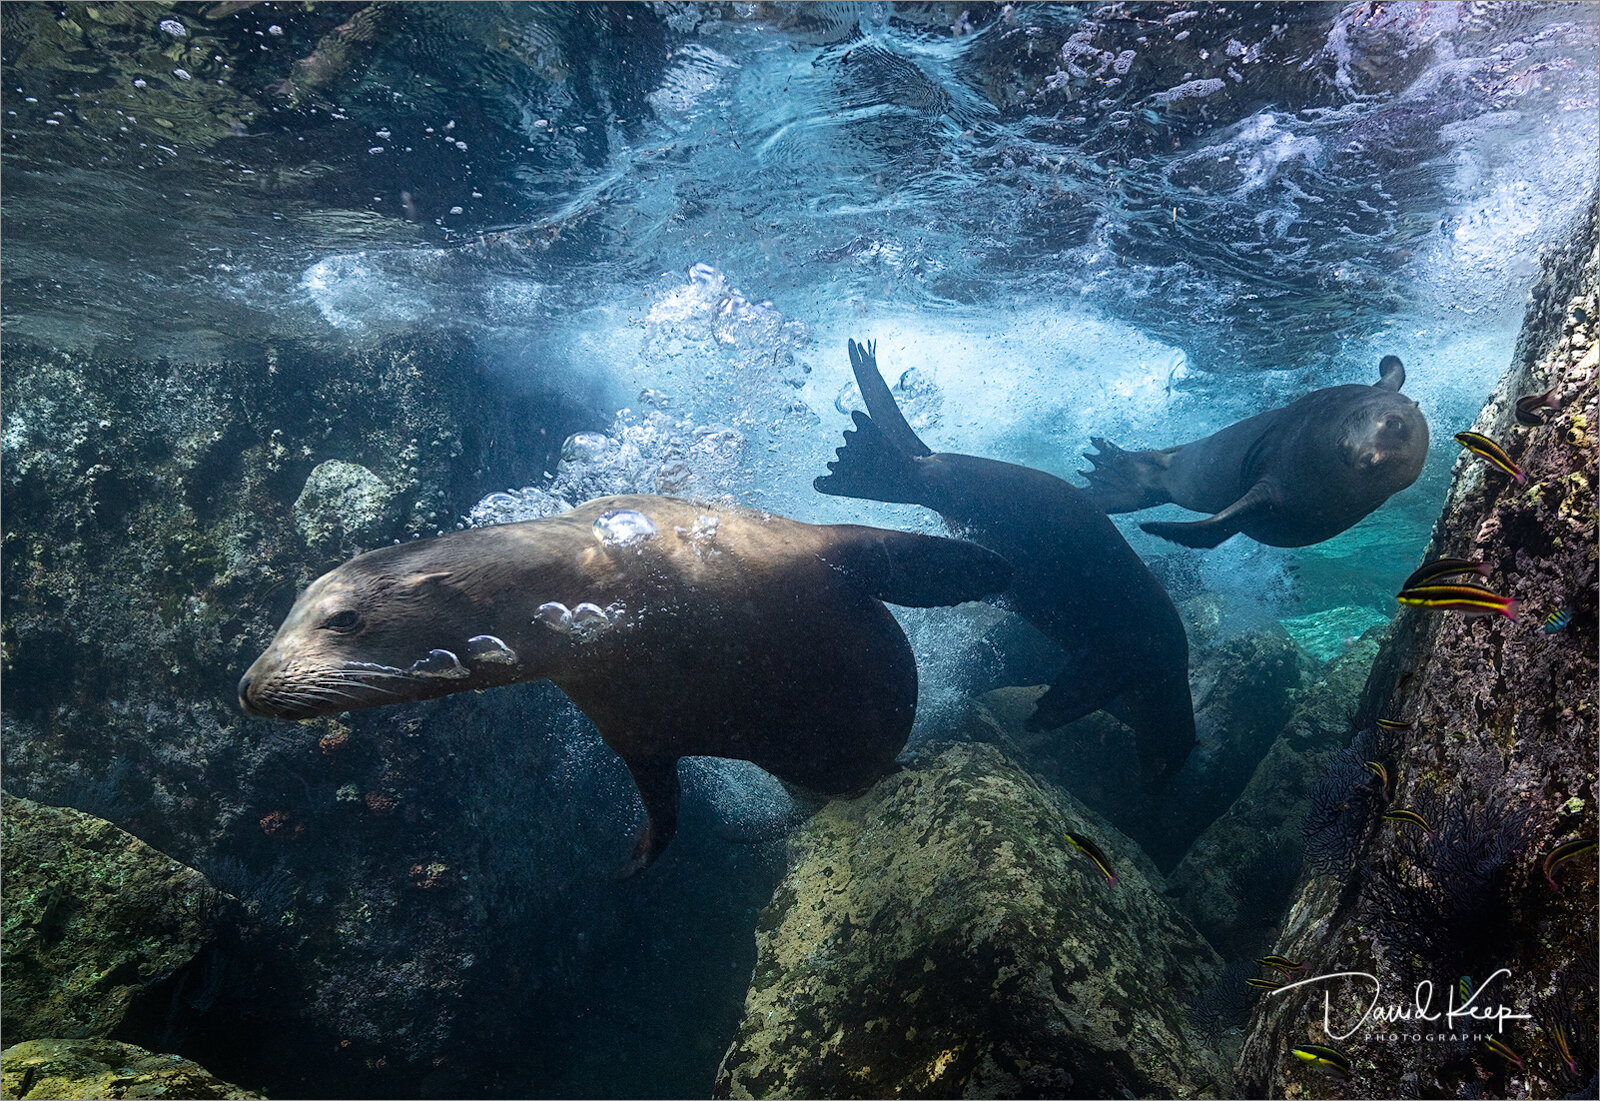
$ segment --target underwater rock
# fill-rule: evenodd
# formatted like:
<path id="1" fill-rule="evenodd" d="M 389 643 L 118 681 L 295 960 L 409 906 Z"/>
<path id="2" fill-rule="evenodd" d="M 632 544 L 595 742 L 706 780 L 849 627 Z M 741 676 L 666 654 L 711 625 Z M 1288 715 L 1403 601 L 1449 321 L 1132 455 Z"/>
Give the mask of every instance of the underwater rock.
<path id="1" fill-rule="evenodd" d="M 1522 604 L 1518 621 L 1406 609 L 1394 620 L 1371 671 L 1357 718 L 1409 719 L 1394 772 L 1394 806 L 1439 809 L 1436 840 L 1409 829 L 1380 830 L 1363 856 L 1366 885 L 1313 879 L 1295 897 L 1274 950 L 1307 963 L 1308 974 L 1359 969 L 1379 976 L 1387 1003 L 1410 1004 L 1413 980 L 1430 979 L 1437 989 L 1486 980 L 1500 968 L 1509 969 L 1480 1000 L 1530 1018 L 1508 1020 L 1497 1038 L 1522 1059 L 1521 1067 L 1470 1042 L 1392 1040 L 1389 1027 L 1365 1026 L 1340 1045 L 1355 1065 L 1346 1096 L 1382 1096 L 1403 1088 L 1421 1096 L 1590 1096 L 1596 1064 L 1595 865 L 1592 854 L 1569 861 L 1547 883 L 1540 859 L 1562 841 L 1596 837 L 1596 471 L 1597 317 L 1600 312 L 1600 203 L 1594 204 L 1568 245 L 1547 255 L 1510 367 L 1472 428 L 1500 442 L 1529 478 L 1521 486 L 1469 456 L 1458 463 L 1448 500 L 1421 562 L 1445 556 L 1479 558 L 1491 566 L 1487 584 Z M 1288 1053 L 1291 1044 L 1321 1039 L 1322 997 L 1310 994 L 1265 998 L 1257 1007 L 1237 1066 L 1246 1094 L 1287 1096 L 1309 1087 L 1310 1072 Z M 1515 399 L 1553 388 L 1559 407 L 1544 426 L 1516 426 Z M 1571 612 L 1563 628 L 1547 633 L 1540 623 L 1558 608 Z M 1396 910 L 1432 901 L 1429 911 Z"/>
<path id="2" fill-rule="evenodd" d="M 976 740 L 996 743 L 1016 752 L 1027 765 L 1086 803 L 1143 847 L 1159 869 L 1172 869 L 1198 834 L 1231 805 L 1288 719 L 1303 677 L 1301 660 L 1289 639 L 1267 634 L 1249 634 L 1203 651 L 1190 681 L 1195 705 L 1196 744 L 1185 764 L 1158 796 L 1139 789 L 1137 759 L 1130 730 L 1106 712 L 1094 714 L 1054 731 L 1028 731 L 1024 725 L 1044 686 L 1003 688 L 985 694 L 968 709 L 965 734 Z"/>
<path id="3" fill-rule="evenodd" d="M 835 800 L 813 817 L 795 839 L 790 869 L 756 926 L 758 956 L 741 1026 L 724 1057 L 716 1096 L 1156 1096 L 1191 1092 L 1211 1083 L 1226 1094 L 1226 1074 L 1218 1062 L 1192 1045 L 1180 1005 L 1207 983 L 1219 964 L 1214 953 L 1160 895 L 1160 879 L 1136 847 L 1091 811 L 1015 766 L 994 745 L 930 745 L 904 769 L 856 800 Z M 1094 839 L 1107 854 L 1120 882 L 1111 887 L 1093 862 L 1064 838 L 1067 830 Z"/>
<path id="4" fill-rule="evenodd" d="M 1301 871 L 1301 825 L 1309 800 L 1329 758 L 1349 741 L 1352 731 L 1349 717 L 1378 646 L 1375 638 L 1366 636 L 1323 670 L 1322 676 L 1297 696 L 1294 708 L 1235 801 L 1197 837 L 1169 876 L 1169 893 L 1176 905 L 1228 960 L 1256 953 L 1279 917 Z"/>
<path id="5" fill-rule="evenodd" d="M 128 1027 L 131 1019 L 146 1014 L 165 1015 L 172 992 L 165 985 L 213 939 L 212 889 L 203 876 L 105 821 L 68 808 L 51 807 L 0 794 L 0 858 L 4 920 L 3 957 L 5 996 L 0 1011 L 6 1038 L 13 1041 L 52 1036 L 105 1037 Z"/>
<path id="6" fill-rule="evenodd" d="M 202 1066 L 176 1055 L 152 1053 L 135 1045 L 108 1040 L 40 1039 L 15 1043 L 0 1052 L 0 1096 L 21 1101 L 57 1098 L 164 1099 L 257 1099 L 263 1096 L 216 1078 Z"/>
<path id="7" fill-rule="evenodd" d="M 345 557 L 337 546 L 308 549 L 291 511 L 313 469 L 329 458 L 363 466 L 395 492 L 394 520 L 382 543 L 450 528 L 489 485 L 529 484 L 546 467 L 571 415 L 500 387 L 470 340 L 423 330 L 361 346 L 286 339 L 250 358 L 172 365 L 9 345 L 3 387 L 0 480 L 6 521 L 0 558 L 6 790 L 41 801 L 91 807 L 155 847 L 222 879 L 257 911 L 260 930 L 231 961 L 196 1039 L 226 1046 L 230 1028 L 249 1036 L 248 1067 L 229 1071 L 278 1093 L 393 1092 L 427 1072 L 446 1047 L 466 1062 L 471 1044 L 504 1051 L 493 1022 L 463 1016 L 500 1017 L 507 998 L 465 999 L 466 979 L 497 974 L 506 951 L 534 953 L 521 972 L 540 975 L 540 939 L 480 919 L 487 895 L 502 914 L 508 897 L 532 917 L 560 909 L 565 864 L 561 804 L 536 794 L 545 777 L 570 775 L 550 766 L 551 742 L 536 736 L 509 747 L 493 733 L 509 728 L 538 733 L 569 714 L 548 704 L 508 718 L 516 704 L 473 699 L 358 717 L 333 727 L 266 732 L 237 708 L 236 682 L 304 584 Z M 469 890 L 415 890 L 406 870 L 437 861 L 459 871 Z M 336 1031 L 352 1043 L 311 1066 L 292 1055 Z M 571 846 L 599 849 L 619 838 L 572 828 Z M 22 1008 L 20 970 L 7 969 L 7 1013 Z M 7 1039 L 71 1033 L 63 1028 L 7 1031 Z M 319 736 L 345 731 L 340 752 L 319 749 Z M 208 1048 L 184 1048 L 202 1062 L 221 1065 Z M 488 832 L 501 839 L 492 855 L 479 847 Z M 463 825 L 467 813 L 487 816 L 481 830 Z M 342 803 L 335 793 L 353 783 L 358 799 Z M 533 836 L 508 841 L 508 820 Z M 365 794 L 394 813 L 369 811 Z"/>
<path id="8" fill-rule="evenodd" d="M 322 549 L 336 547 L 340 553 L 354 553 L 361 549 L 369 549 L 392 530 L 396 519 L 395 493 L 385 482 L 363 466 L 339 460 L 326 460 L 313 469 L 293 507 L 296 526 L 310 547 Z"/>

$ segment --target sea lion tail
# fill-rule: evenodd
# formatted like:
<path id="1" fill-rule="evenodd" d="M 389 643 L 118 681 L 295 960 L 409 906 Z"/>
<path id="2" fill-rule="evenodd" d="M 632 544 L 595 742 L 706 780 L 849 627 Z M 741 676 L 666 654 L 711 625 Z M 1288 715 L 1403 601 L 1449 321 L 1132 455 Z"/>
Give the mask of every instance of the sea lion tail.
<path id="1" fill-rule="evenodd" d="M 837 451 L 837 460 L 828 464 L 829 474 L 814 479 L 814 488 L 823 493 L 888 502 L 922 504 L 925 492 L 917 459 L 894 445 L 873 418 L 858 411 L 852 414 L 855 429 L 844 432 L 845 442 Z"/>
<path id="2" fill-rule="evenodd" d="M 1165 476 L 1171 461 L 1172 450 L 1126 451 L 1100 437 L 1092 437 L 1091 441 L 1098 453 L 1083 453 L 1094 468 L 1078 472 L 1090 482 L 1086 493 L 1094 503 L 1108 514 L 1130 512 L 1170 502 L 1171 496 L 1165 485 Z"/>

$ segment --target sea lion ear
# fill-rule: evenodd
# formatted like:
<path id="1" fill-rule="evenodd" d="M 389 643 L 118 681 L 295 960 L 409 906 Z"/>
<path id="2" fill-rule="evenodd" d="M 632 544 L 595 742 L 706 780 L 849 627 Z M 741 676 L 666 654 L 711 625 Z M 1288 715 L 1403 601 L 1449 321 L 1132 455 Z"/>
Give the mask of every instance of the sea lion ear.
<path id="1" fill-rule="evenodd" d="M 1379 363 L 1380 379 L 1376 387 L 1399 392 L 1405 381 L 1405 372 L 1402 361 L 1395 355 L 1386 355 Z"/>
<path id="2" fill-rule="evenodd" d="M 434 571 L 423 573 L 415 573 L 400 579 L 400 584 L 403 588 L 424 591 L 436 589 L 445 586 L 452 576 L 451 571 Z"/>

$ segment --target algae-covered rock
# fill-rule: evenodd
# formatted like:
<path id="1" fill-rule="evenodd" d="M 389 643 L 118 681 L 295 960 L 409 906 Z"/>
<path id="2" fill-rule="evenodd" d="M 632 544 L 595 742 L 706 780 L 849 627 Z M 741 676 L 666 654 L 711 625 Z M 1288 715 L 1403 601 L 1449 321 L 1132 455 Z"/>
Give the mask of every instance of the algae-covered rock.
<path id="1" fill-rule="evenodd" d="M 200 1065 L 176 1055 L 155 1054 L 131 1044 L 105 1040 L 38 1039 L 16 1043 L 0 1051 L 0 1098 L 24 1100 L 69 1098 L 140 1099 L 149 1098 L 192 1099 L 230 1098 L 255 1099 L 263 1096 L 216 1078 Z"/>
<path id="2" fill-rule="evenodd" d="M 360 548 L 368 549 L 394 526 L 397 514 L 395 490 L 364 466 L 339 460 L 326 460 L 313 469 L 294 505 L 294 515 L 297 527 L 309 546 L 321 548 L 331 545 L 347 552 Z"/>
<path id="3" fill-rule="evenodd" d="M 1070 796 L 1041 783 L 988 744 L 936 745 L 859 799 L 833 801 L 798 834 L 790 870 L 757 924 L 758 956 L 743 1020 L 718 1072 L 718 1096 L 1190 1096 L 1224 1080 L 1222 1066 L 1190 1043 L 1180 1004 L 1213 974 L 1216 955 L 1159 894 L 1159 878 L 1134 845 Z M 1064 837 L 1068 831 L 1089 836 L 1104 850 L 1120 878 L 1115 887 Z"/>
<path id="4" fill-rule="evenodd" d="M 4 794 L 0 814 L 0 862 L 2 866 L 4 999 L 0 1009 L 7 1041 L 53 1036 L 106 1037 L 152 999 L 169 997 L 154 990 L 190 962 L 211 938 L 212 890 L 204 877 L 105 821 L 71 809 L 45 806 Z"/>
<path id="5" fill-rule="evenodd" d="M 1168 879 L 1175 904 L 1228 959 L 1259 953 L 1298 879 L 1301 867 L 1301 825 L 1314 790 L 1331 755 L 1349 742 L 1352 732 L 1350 720 L 1378 645 L 1374 637 L 1365 637 L 1327 667 L 1320 678 L 1299 695 L 1294 710 L 1234 803 L 1195 840 Z"/>

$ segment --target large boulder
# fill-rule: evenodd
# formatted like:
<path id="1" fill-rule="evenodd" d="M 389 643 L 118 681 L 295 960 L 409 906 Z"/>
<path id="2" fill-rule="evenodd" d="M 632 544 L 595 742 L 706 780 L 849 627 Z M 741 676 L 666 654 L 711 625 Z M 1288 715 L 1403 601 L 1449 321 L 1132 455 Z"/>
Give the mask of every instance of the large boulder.
<path id="1" fill-rule="evenodd" d="M 8 1042 L 56 1036 L 104 1038 L 137 1025 L 142 1014 L 165 1015 L 173 996 L 169 984 L 213 938 L 214 891 L 202 875 L 104 821 L 73 809 L 44 806 L 5 794 L 0 805 L 0 897 L 4 910 L 3 962 L 5 994 L 0 1013 Z"/>
<path id="2" fill-rule="evenodd" d="M 1197 837 L 1169 877 L 1170 894 L 1179 908 L 1223 955 L 1230 960 L 1272 951 L 1267 942 L 1297 882 L 1301 871 L 1302 823 L 1318 781 L 1332 756 L 1352 739 L 1351 717 L 1359 701 L 1362 686 L 1377 650 L 1376 638 L 1369 635 L 1323 669 L 1322 675 L 1298 697 L 1294 710 L 1235 801 Z"/>
<path id="3" fill-rule="evenodd" d="M 65 1098 L 142 1099 L 256 1099 L 263 1096 L 216 1078 L 200 1065 L 176 1055 L 155 1054 L 132 1044 L 106 1040 L 39 1039 L 16 1043 L 0 1052 L 0 1096 L 20 1101 Z"/>
<path id="4" fill-rule="evenodd" d="M 1567 247 L 1548 256 L 1510 368 L 1473 427 L 1501 443 L 1528 477 L 1521 485 L 1464 452 L 1425 560 L 1447 555 L 1481 559 L 1491 566 L 1485 585 L 1522 603 L 1518 621 L 1407 609 L 1396 619 L 1371 670 L 1358 719 L 1395 714 L 1413 722 L 1396 750 L 1394 805 L 1425 811 L 1434 830 L 1376 829 L 1349 880 L 1312 879 L 1294 897 L 1276 950 L 1307 962 L 1308 975 L 1362 970 L 1382 982 L 1381 1008 L 1409 1006 L 1420 981 L 1453 989 L 1463 976 L 1480 985 L 1506 968 L 1476 1002 L 1483 1012 L 1523 1014 L 1500 1029 L 1456 1027 L 1468 1037 L 1428 1036 L 1420 1042 L 1393 1042 L 1394 1026 L 1366 1025 L 1341 1043 L 1355 1070 L 1342 1095 L 1481 1096 L 1595 1096 L 1595 865 L 1592 852 L 1555 869 L 1549 883 L 1541 860 L 1562 841 L 1596 838 L 1596 472 L 1597 318 L 1600 314 L 1600 211 L 1597 205 Z M 1288 1052 L 1291 1045 L 1322 1037 L 1323 998 L 1314 988 L 1258 1002 L 1238 1065 L 1242 1087 L 1253 1096 L 1290 1096 L 1328 1088 Z M 1516 398 L 1552 389 L 1560 407 L 1544 426 L 1519 426 L 1512 414 Z M 1518 1057 L 1514 1063 L 1471 1037 L 1475 1030 L 1493 1035 Z M 1571 613 L 1562 627 L 1542 631 L 1541 622 L 1558 609 Z M 1364 985 L 1348 1002 L 1366 1005 L 1372 989 Z M 1336 1027 L 1352 1024 L 1360 1009 L 1336 1019 Z"/>
<path id="5" fill-rule="evenodd" d="M 1219 963 L 1214 952 L 1162 898 L 1158 874 L 1137 847 L 1072 797 L 1036 780 L 990 744 L 931 745 L 899 772 L 857 799 L 834 801 L 796 836 L 790 870 L 757 923 L 758 956 L 742 1022 L 717 1077 L 718 1096 L 1145 1096 L 1181 1094 L 1227 1079 L 1220 1064 L 1191 1042 L 1180 1004 L 1209 980 Z M 1069 830 L 1098 842 L 1120 878 L 1115 887 L 1065 838 Z"/>

